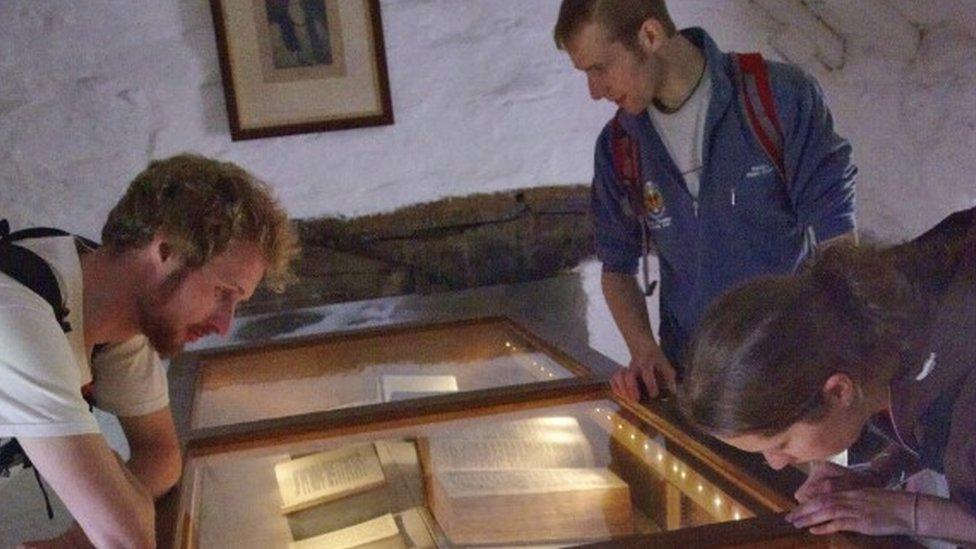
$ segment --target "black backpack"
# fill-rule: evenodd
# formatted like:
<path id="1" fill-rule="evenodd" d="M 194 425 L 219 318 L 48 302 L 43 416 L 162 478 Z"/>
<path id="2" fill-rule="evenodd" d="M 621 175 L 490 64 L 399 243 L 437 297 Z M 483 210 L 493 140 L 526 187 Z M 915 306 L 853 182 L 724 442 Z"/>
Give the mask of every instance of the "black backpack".
<path id="1" fill-rule="evenodd" d="M 6 219 L 0 221 L 0 271 L 25 286 L 44 299 L 53 308 L 56 320 L 66 334 L 72 330 L 67 320 L 69 311 L 65 305 L 56 276 L 48 263 L 42 258 L 30 250 L 15 243 L 20 240 L 47 237 L 72 236 L 83 245 L 91 249 L 96 249 L 99 245 L 90 240 L 54 228 L 34 228 L 21 230 L 11 233 Z M 0 445 L 0 475 L 9 476 L 11 468 L 21 464 L 25 468 L 33 468 L 31 462 L 15 438 Z M 53 512 L 48 495 L 35 467 L 34 474 L 43 495 L 49 519 L 53 517 Z M 89 404 L 90 410 L 94 405 L 93 399 L 83 392 L 85 399 Z"/>

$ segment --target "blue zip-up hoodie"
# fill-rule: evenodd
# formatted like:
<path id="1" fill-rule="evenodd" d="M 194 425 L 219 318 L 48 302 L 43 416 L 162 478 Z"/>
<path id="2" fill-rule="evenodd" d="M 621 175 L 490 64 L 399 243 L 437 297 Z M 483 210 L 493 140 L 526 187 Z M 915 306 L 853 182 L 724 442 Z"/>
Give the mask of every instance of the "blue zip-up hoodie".
<path id="1" fill-rule="evenodd" d="M 760 275 L 791 272 L 803 262 L 810 247 L 806 237 L 811 230 L 820 242 L 855 230 L 854 187 L 857 170 L 851 162 L 851 146 L 835 133 L 832 118 L 816 80 L 791 65 L 767 61 L 771 87 L 785 137 L 784 160 L 788 184 L 781 178 L 753 134 L 734 87 L 734 57 L 721 51 L 704 30 L 694 27 L 681 33 L 703 51 L 713 84 L 704 132 L 703 157 L 699 197 L 695 201 L 646 112 L 639 116 L 622 115 L 622 126 L 638 141 L 643 178 L 664 203 L 648 214 L 646 222 L 659 259 L 661 275 L 661 346 L 670 360 L 679 365 L 688 339 L 710 302 L 733 286 Z M 642 250 L 641 229 L 613 167 L 609 123 L 597 140 L 592 198 L 597 254 L 606 271 L 635 274 Z"/>

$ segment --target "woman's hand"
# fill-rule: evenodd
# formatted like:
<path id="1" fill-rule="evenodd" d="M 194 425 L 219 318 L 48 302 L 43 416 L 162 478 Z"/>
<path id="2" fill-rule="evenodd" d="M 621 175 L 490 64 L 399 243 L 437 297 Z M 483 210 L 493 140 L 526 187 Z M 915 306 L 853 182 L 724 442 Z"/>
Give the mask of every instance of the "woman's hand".
<path id="1" fill-rule="evenodd" d="M 828 534 L 843 531 L 857 532 L 869 535 L 911 535 L 915 533 L 916 523 L 915 509 L 917 494 L 910 492 L 869 488 L 823 494 L 809 499 L 787 514 L 785 518 L 797 528 L 808 528 L 812 534 Z"/>
<path id="2" fill-rule="evenodd" d="M 864 488 L 881 488 L 884 484 L 884 477 L 868 468 L 847 468 L 831 462 L 814 462 L 811 466 L 808 478 L 795 493 L 795 497 L 800 504 L 820 496 L 832 493 Z"/>

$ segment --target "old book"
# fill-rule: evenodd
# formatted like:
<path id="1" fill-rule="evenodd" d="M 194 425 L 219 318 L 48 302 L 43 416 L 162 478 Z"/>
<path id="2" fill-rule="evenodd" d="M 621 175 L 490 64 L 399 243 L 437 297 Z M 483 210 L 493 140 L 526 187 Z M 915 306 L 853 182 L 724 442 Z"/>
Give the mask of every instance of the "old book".
<path id="1" fill-rule="evenodd" d="M 460 432 L 420 439 L 429 475 L 440 471 L 473 470 L 593 467 L 595 463 L 592 448 L 575 417 L 553 417 L 521 420 L 470 427 Z"/>
<path id="2" fill-rule="evenodd" d="M 282 501 L 282 513 L 289 513 L 365 491 L 383 484 L 385 479 L 378 456 L 372 444 L 363 444 L 317 453 L 280 463 L 275 466 L 275 472 Z"/>
<path id="3" fill-rule="evenodd" d="M 407 549 L 407 545 L 392 514 L 386 514 L 376 518 L 356 525 L 290 544 L 290 549 Z"/>
<path id="4" fill-rule="evenodd" d="M 442 472 L 431 478 L 431 509 L 439 524 L 453 543 L 458 544 L 576 541 L 628 534 L 632 532 L 631 503 L 628 485 L 606 468 L 552 468 L 547 469 L 474 471 L 470 470 Z"/>
<path id="5" fill-rule="evenodd" d="M 393 402 L 408 399 L 429 396 L 459 391 L 456 377 L 452 375 L 428 375 L 386 374 L 381 376 L 378 382 L 382 402 Z"/>
<path id="6" fill-rule="evenodd" d="M 631 503 L 628 485 L 608 469 L 598 467 L 593 450 L 577 419 L 572 417 L 549 417 L 478 425 L 447 434 L 418 439 L 418 449 L 428 482 L 428 500 L 433 516 L 452 543 L 463 544 L 578 541 L 632 533 Z"/>
<path id="7" fill-rule="evenodd" d="M 293 539 L 301 540 L 358 524 L 388 513 L 394 514 L 426 504 L 422 475 L 414 442 L 403 440 L 381 440 L 373 443 L 386 482 L 365 491 L 321 503 L 286 514 Z"/>

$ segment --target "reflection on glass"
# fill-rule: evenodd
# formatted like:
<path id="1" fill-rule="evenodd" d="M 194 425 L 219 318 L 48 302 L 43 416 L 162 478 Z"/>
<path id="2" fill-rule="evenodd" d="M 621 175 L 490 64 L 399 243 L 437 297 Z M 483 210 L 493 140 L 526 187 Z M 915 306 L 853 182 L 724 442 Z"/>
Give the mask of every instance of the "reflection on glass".
<path id="1" fill-rule="evenodd" d="M 620 415 L 614 402 L 599 401 L 521 412 L 491 415 L 303 443 L 239 455 L 221 454 L 191 460 L 185 482 L 194 487 L 189 512 L 194 533 L 190 538 L 203 547 L 332 547 L 545 547 L 578 544 L 638 533 L 652 533 L 751 517 L 754 513 L 716 485 L 719 472 L 697 469 L 674 453 L 673 442 L 656 433 L 649 434 Z"/>
<path id="2" fill-rule="evenodd" d="M 191 418 L 192 428 L 210 427 L 383 402 L 388 402 L 458 391 L 467 391 L 572 377 L 571 373 L 506 321 L 493 320 L 480 322 L 340 339 L 283 348 L 268 348 L 213 357 L 201 362 Z"/>

